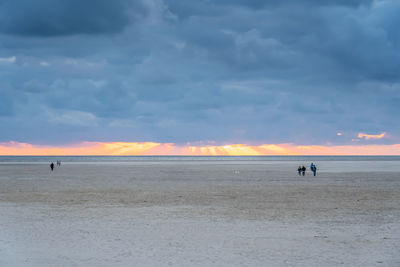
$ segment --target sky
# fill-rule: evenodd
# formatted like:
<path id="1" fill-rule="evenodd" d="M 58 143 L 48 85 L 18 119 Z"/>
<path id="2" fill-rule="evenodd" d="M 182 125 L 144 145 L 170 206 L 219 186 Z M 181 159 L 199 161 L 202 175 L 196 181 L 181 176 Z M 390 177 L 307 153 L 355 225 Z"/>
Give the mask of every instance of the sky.
<path id="1" fill-rule="evenodd" d="M 0 154 L 241 154 L 400 154 L 400 41 L 400 0 L 159 0 L 0 0 Z"/>

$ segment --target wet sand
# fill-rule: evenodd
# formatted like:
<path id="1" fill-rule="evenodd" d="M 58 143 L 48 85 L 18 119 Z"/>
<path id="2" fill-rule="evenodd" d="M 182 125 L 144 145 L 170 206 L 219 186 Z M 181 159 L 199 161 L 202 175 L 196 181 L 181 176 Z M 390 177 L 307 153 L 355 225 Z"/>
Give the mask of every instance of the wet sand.
<path id="1" fill-rule="evenodd" d="M 0 266 L 339 266 L 400 266 L 400 162 L 362 162 L 316 162 L 320 170 L 316 178 L 309 171 L 304 178 L 297 175 L 297 166 L 303 162 L 223 161 L 190 162 L 173 161 L 169 162 L 65 163 L 51 172 L 45 164 L 0 164 Z"/>

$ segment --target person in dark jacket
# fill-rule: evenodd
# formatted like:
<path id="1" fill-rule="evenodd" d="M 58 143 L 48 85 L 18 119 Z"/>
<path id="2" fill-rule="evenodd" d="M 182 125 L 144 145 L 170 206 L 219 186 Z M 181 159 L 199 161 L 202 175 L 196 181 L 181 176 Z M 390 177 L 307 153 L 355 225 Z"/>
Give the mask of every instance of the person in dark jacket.
<path id="1" fill-rule="evenodd" d="M 316 174 L 317 168 L 315 164 L 314 164 L 311 170 L 313 171 L 314 176 L 316 176 Z"/>
<path id="2" fill-rule="evenodd" d="M 304 166 L 302 166 L 302 175 L 305 176 L 306 167 Z"/>
<path id="3" fill-rule="evenodd" d="M 50 164 L 50 168 L 52 172 L 54 168 L 54 163 L 53 162 Z"/>
<path id="4" fill-rule="evenodd" d="M 298 170 L 298 175 L 301 176 L 302 168 L 300 165 L 297 170 Z"/>

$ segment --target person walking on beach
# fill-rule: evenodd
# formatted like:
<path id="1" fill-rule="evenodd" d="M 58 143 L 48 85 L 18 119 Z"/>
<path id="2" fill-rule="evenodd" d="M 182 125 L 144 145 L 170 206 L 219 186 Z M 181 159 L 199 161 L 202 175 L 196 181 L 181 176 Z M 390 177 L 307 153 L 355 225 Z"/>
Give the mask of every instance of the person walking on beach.
<path id="1" fill-rule="evenodd" d="M 51 171 L 53 171 L 54 167 L 54 163 L 52 161 L 50 165 Z"/>
<path id="2" fill-rule="evenodd" d="M 298 167 L 297 171 L 298 169 L 298 175 L 301 176 L 302 168 L 303 167 L 299 166 Z"/>
<path id="3" fill-rule="evenodd" d="M 317 169 L 316 165 L 312 164 L 312 166 L 311 170 L 313 171 L 313 175 L 316 176 L 316 173 Z"/>
<path id="4" fill-rule="evenodd" d="M 302 175 L 305 176 L 306 167 L 304 166 L 303 165 L 301 169 L 302 171 Z"/>

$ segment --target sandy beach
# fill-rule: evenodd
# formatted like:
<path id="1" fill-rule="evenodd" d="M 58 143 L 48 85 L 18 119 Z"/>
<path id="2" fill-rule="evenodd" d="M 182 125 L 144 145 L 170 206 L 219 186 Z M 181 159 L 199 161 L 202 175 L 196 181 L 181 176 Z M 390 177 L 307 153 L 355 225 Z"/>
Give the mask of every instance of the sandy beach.
<path id="1" fill-rule="evenodd" d="M 316 162 L 320 170 L 316 178 L 308 171 L 305 177 L 298 177 L 297 165 L 309 163 L 292 161 L 159 161 L 119 162 L 65 163 L 51 172 L 47 163 L 0 163 L 0 266 L 365 266 L 400 266 L 400 161 L 331 161 Z"/>

